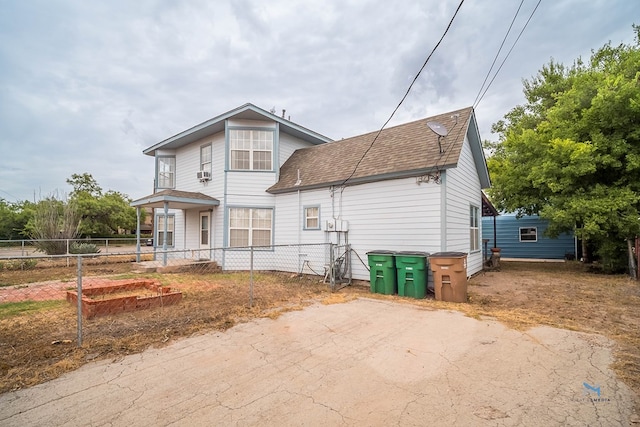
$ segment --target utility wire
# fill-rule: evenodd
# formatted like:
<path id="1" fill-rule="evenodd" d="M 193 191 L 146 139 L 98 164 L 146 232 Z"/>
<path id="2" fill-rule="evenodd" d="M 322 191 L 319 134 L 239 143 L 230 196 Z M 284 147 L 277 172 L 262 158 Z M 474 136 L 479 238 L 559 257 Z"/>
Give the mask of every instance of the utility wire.
<path id="1" fill-rule="evenodd" d="M 342 182 L 341 186 L 344 187 L 349 180 L 353 177 L 362 161 L 371 149 L 383 130 L 391 120 L 407 97 L 415 83 L 426 66 L 432 56 L 443 40 L 450 28 L 453 22 L 465 0 L 461 0 L 455 12 L 441 37 L 424 62 L 422 66 L 409 86 L 406 92 L 389 117 L 377 133 L 367 149 L 358 161 L 350 175 Z"/>
<path id="2" fill-rule="evenodd" d="M 485 77 L 480 89 L 479 89 L 478 93 L 475 98 L 473 104 L 475 106 L 478 100 L 487 81 L 503 47 L 512 28 L 515 21 L 524 2 L 524 0 L 521 0 L 520 4 L 514 16 L 508 29 L 498 50 L 494 58 L 490 68 Z"/>
<path id="3" fill-rule="evenodd" d="M 539 0 L 513 44 L 494 75 L 483 92 L 481 87 L 478 94 L 482 93 L 479 99 L 476 96 L 476 101 L 474 101 L 473 110 L 475 110 L 491 85 L 512 51 L 532 18 L 536 11 L 542 0 Z M 445 165 L 451 153 L 451 148 L 458 139 L 461 133 L 465 128 L 464 124 L 458 131 L 455 136 L 447 145 L 444 151 L 447 153 L 441 165 Z M 524 0 L 523 0 L 518 8 L 507 33 L 494 60 L 494 64 L 505 41 L 518 14 Z M 491 71 L 491 69 L 485 78 L 485 83 Z M 436 162 L 436 168 L 438 168 L 438 162 Z M 491 67 L 493 69 L 493 63 Z M 484 81 L 482 85 L 484 87 Z"/>
<path id="4" fill-rule="evenodd" d="M 480 103 L 491 85 L 495 79 L 502 68 L 504 64 L 516 45 L 532 18 L 539 6 L 542 0 L 538 0 L 537 4 L 531 13 L 525 24 L 505 57 L 491 80 L 478 100 L 473 104 L 475 109 Z"/>

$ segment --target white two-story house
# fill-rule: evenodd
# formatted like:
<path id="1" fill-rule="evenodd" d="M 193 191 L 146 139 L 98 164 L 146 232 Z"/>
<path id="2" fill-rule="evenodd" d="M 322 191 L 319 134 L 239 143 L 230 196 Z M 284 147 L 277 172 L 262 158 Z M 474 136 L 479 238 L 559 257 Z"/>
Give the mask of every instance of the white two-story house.
<path id="1" fill-rule="evenodd" d="M 132 202 L 135 207 L 155 208 L 155 248 L 166 250 L 189 250 L 183 256 L 214 259 L 224 269 L 239 269 L 239 254 L 249 246 L 270 247 L 274 255 L 266 268 L 299 272 L 301 260 L 277 256 L 278 245 L 299 245 L 321 243 L 348 243 L 364 263 L 352 263 L 352 278 L 367 280 L 366 253 L 372 250 L 415 251 L 430 252 L 455 251 L 468 253 L 468 273 L 472 274 L 482 269 L 481 227 L 482 189 L 491 185 L 473 110 L 467 108 L 346 139 L 335 141 L 250 104 L 246 104 L 149 147 L 143 153 L 156 158 L 155 193 Z M 299 254 L 313 271 L 322 271 L 327 261 L 298 250 Z M 233 266 L 228 254 L 233 250 Z"/>

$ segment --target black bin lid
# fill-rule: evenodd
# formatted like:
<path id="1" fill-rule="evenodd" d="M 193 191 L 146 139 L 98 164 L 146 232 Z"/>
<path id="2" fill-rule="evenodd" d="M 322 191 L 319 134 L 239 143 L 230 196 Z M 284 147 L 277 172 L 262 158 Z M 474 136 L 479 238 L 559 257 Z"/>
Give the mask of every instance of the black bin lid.
<path id="1" fill-rule="evenodd" d="M 396 252 L 395 255 L 400 256 L 415 256 L 428 257 L 431 255 L 430 254 L 426 252 L 416 251 L 399 251 L 401 252 Z"/>
<path id="2" fill-rule="evenodd" d="M 461 252 L 439 252 L 430 255 L 430 258 L 459 258 L 467 256 L 467 253 Z"/>

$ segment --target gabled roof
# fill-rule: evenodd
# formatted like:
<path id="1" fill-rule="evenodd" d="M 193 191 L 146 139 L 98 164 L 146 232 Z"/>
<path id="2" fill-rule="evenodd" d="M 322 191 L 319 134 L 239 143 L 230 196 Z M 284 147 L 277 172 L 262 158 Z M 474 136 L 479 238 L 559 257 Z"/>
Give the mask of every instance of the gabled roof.
<path id="1" fill-rule="evenodd" d="M 174 190 L 168 190 L 160 191 L 131 202 L 130 205 L 134 207 L 163 208 L 166 202 L 169 208 L 182 209 L 189 209 L 197 207 L 208 207 L 217 206 L 220 204 L 219 200 L 210 196 L 197 192 L 193 192 Z"/>
<path id="2" fill-rule="evenodd" d="M 271 120 L 279 123 L 281 131 L 285 132 L 310 143 L 315 144 L 321 144 L 332 140 L 329 138 L 262 109 L 252 104 L 248 103 L 243 105 L 197 125 L 156 144 L 144 150 L 143 153 L 151 156 L 155 156 L 155 151 L 159 149 L 175 149 L 191 143 L 208 136 L 225 130 L 225 120 L 231 118 L 249 120 Z"/>
<path id="3" fill-rule="evenodd" d="M 281 166 L 279 181 L 266 191 L 272 193 L 280 193 L 339 185 L 349 185 L 398 178 L 416 176 L 457 166 L 465 135 L 468 137 L 482 188 L 490 187 L 489 176 L 477 126 L 472 107 L 450 112 L 393 127 L 383 130 L 372 146 L 377 131 L 358 136 L 298 150 Z M 426 123 L 437 122 L 447 129 L 448 135 L 440 138 Z M 440 153 L 440 144 L 444 152 Z"/>

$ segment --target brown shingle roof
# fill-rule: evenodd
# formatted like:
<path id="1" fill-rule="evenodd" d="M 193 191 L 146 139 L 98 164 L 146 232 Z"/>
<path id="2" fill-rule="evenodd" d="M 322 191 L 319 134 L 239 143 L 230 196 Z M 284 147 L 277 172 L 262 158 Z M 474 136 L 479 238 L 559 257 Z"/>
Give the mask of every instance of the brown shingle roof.
<path id="1" fill-rule="evenodd" d="M 273 193 L 277 193 L 336 185 L 341 185 L 349 178 L 346 185 L 409 176 L 417 176 L 430 171 L 456 167 L 473 109 L 469 107 L 385 129 L 371 146 L 378 131 L 295 151 L 292 155 L 281 167 L 279 181 L 266 191 Z M 444 153 L 440 154 L 438 135 L 427 126 L 427 122 L 438 122 L 448 130 L 448 135 L 440 140 Z M 301 184 L 296 186 L 299 173 Z M 355 172 L 351 175 L 361 158 L 362 159 Z"/>

